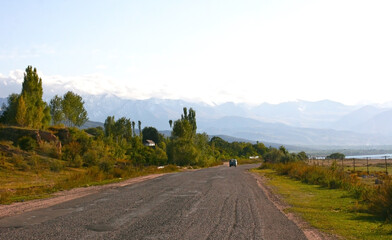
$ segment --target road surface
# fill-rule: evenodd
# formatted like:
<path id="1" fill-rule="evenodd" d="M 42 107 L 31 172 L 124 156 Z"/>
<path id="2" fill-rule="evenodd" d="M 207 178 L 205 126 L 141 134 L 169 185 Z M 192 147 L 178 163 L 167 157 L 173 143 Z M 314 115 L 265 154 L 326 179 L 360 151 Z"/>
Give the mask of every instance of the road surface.
<path id="1" fill-rule="evenodd" d="M 254 177 L 245 170 L 257 165 L 242 165 L 235 167 L 222 166 L 194 171 L 170 174 L 129 186 L 107 190 L 50 207 L 0 219 L 0 239 L 286 239 L 307 239 L 302 231 L 273 205 L 267 198 L 259 187 Z"/>

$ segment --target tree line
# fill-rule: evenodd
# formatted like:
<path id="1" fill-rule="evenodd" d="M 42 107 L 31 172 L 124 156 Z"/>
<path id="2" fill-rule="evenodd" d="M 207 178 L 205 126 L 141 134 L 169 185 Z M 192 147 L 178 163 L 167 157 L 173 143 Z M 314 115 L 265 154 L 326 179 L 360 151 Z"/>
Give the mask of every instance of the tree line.
<path id="1" fill-rule="evenodd" d="M 42 80 L 39 76 L 36 69 L 28 66 L 24 75 L 22 90 L 20 94 L 11 94 L 8 98 L 8 105 L 3 107 L 4 111 L 0 118 L 1 124 L 13 125 L 38 129 L 48 129 L 58 135 L 64 149 L 58 157 L 65 162 L 65 165 L 72 167 L 98 167 L 103 171 L 108 172 L 124 170 L 131 166 L 165 165 L 172 164 L 182 166 L 209 166 L 218 164 L 227 159 L 234 158 L 248 158 L 252 156 L 258 156 L 272 162 L 278 161 L 285 162 L 303 160 L 307 157 L 303 152 L 296 154 L 290 153 L 283 147 L 278 149 L 268 148 L 262 143 L 250 144 L 252 143 L 236 142 L 230 143 L 218 137 L 211 138 L 205 133 L 197 133 L 196 110 L 185 107 L 179 119 L 169 121 L 171 132 L 170 136 L 161 135 L 156 128 L 149 126 L 142 128 L 142 121 L 135 121 L 124 116 L 118 119 L 113 116 L 108 116 L 104 122 L 104 126 L 82 130 L 75 128 L 84 124 L 88 119 L 87 112 L 84 107 L 84 102 L 81 96 L 69 91 L 62 96 L 55 95 L 48 104 L 42 100 L 43 91 Z M 144 145 L 148 139 L 156 143 L 153 147 Z M 64 126 L 67 131 L 66 137 L 62 134 Z"/>

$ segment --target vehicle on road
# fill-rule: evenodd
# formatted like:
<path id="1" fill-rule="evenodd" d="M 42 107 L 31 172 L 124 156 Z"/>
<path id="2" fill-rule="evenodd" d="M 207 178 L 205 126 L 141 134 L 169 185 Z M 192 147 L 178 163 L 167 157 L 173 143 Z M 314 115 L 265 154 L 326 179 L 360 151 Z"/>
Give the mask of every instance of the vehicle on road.
<path id="1" fill-rule="evenodd" d="M 237 160 L 235 159 L 231 159 L 230 158 L 229 163 L 230 168 L 231 166 L 235 166 L 236 168 L 237 164 Z"/>

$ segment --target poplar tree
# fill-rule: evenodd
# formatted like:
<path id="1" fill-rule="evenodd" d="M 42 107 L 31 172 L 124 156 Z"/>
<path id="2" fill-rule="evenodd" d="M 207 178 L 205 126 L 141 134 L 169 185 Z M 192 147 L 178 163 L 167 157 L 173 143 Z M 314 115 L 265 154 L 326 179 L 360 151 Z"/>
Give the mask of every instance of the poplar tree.
<path id="1" fill-rule="evenodd" d="M 0 121 L 7 124 L 17 124 L 22 126 L 26 126 L 34 128 L 40 128 L 49 124 L 50 120 L 50 114 L 49 109 L 46 103 L 42 100 L 43 92 L 42 83 L 42 79 L 38 75 L 37 70 L 31 66 L 28 66 L 25 71 L 21 94 L 11 94 L 8 99 L 8 105 L 0 118 Z"/>
<path id="2" fill-rule="evenodd" d="M 42 79 L 38 75 L 36 68 L 33 69 L 32 66 L 28 66 L 24 75 L 24 81 L 22 87 L 21 97 L 23 97 L 26 106 L 25 125 L 35 128 L 40 128 L 43 126 L 44 110 L 46 106 L 42 98 L 43 92 L 42 83 Z"/>
<path id="3" fill-rule="evenodd" d="M 26 106 L 25 101 L 22 94 L 22 96 L 19 97 L 17 105 L 15 120 L 17 124 L 21 126 L 25 126 L 26 124 Z"/>

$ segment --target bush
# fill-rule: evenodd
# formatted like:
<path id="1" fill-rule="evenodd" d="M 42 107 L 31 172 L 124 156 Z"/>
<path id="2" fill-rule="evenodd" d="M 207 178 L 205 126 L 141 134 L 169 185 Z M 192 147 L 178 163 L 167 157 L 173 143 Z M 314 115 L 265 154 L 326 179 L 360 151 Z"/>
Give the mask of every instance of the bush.
<path id="1" fill-rule="evenodd" d="M 370 212 L 371 212 L 380 216 L 388 220 L 392 220 L 392 183 L 391 181 L 387 181 L 376 189 L 376 190 L 371 196 L 369 200 L 370 200 L 369 208 Z"/>
<path id="2" fill-rule="evenodd" d="M 98 157 L 97 151 L 89 149 L 83 156 L 83 159 L 84 165 L 88 166 L 86 167 L 92 166 L 96 166 L 98 164 L 98 160 L 99 156 Z"/>
<path id="3" fill-rule="evenodd" d="M 113 169 L 114 165 L 112 162 L 104 159 L 105 160 L 102 160 L 99 164 L 99 169 L 106 173 L 108 173 Z"/>
<path id="4" fill-rule="evenodd" d="M 29 166 L 37 173 L 40 171 L 43 166 L 42 166 L 40 157 L 38 155 L 34 155 L 32 156 L 27 159 L 28 161 Z"/>
<path id="5" fill-rule="evenodd" d="M 11 163 L 15 164 L 14 165 L 18 170 L 25 171 L 29 170 L 30 168 L 26 161 L 24 160 L 23 156 L 19 155 L 13 155 L 11 159 Z"/>
<path id="6" fill-rule="evenodd" d="M 60 158 L 60 154 L 59 153 L 55 142 L 47 142 L 43 141 L 39 146 L 39 152 L 40 154 L 54 158 Z"/>
<path id="7" fill-rule="evenodd" d="M 63 168 L 64 170 L 64 166 L 62 162 L 58 160 L 53 160 L 50 164 L 50 170 L 53 172 L 60 172 Z"/>
<path id="8" fill-rule="evenodd" d="M 35 140 L 32 138 L 28 136 L 24 136 L 18 139 L 18 145 L 22 150 L 26 151 L 30 151 L 36 148 L 37 144 Z"/>

